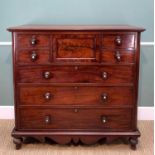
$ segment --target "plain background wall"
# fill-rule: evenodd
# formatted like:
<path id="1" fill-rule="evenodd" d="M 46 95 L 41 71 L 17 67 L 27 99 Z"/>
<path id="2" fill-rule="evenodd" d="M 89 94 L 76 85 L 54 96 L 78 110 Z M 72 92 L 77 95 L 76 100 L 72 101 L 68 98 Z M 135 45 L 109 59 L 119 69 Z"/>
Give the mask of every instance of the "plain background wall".
<path id="1" fill-rule="evenodd" d="M 153 42 L 153 26 L 153 0 L 0 0 L 0 42 L 5 42 L 11 41 L 11 34 L 5 30 L 7 27 L 20 25 L 27 24 L 60 24 L 64 25 L 72 24 L 77 25 L 84 24 L 88 25 L 91 24 L 126 24 L 144 27 L 146 30 L 142 35 L 142 42 Z M 141 59 L 140 74 L 139 97 L 139 106 L 153 106 L 153 96 L 154 92 L 153 87 L 154 80 L 153 73 L 153 62 L 154 48 L 151 44 L 151 46 L 141 46 Z M 13 94 L 12 71 L 12 59 L 11 46 L 0 45 L 0 65 L 1 69 L 0 80 L 0 105 L 13 105 Z"/>

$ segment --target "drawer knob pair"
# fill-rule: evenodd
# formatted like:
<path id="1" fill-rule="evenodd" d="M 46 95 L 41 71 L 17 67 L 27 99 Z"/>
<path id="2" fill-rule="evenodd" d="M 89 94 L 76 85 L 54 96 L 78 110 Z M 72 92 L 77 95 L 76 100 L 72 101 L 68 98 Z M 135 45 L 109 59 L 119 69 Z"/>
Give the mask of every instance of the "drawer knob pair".
<path id="1" fill-rule="evenodd" d="M 115 44 L 118 46 L 120 46 L 122 44 L 122 40 L 120 36 L 117 36 L 115 40 Z"/>
<path id="2" fill-rule="evenodd" d="M 50 79 L 52 76 L 51 72 L 47 71 L 46 70 L 43 74 L 43 77 L 46 79 Z"/>

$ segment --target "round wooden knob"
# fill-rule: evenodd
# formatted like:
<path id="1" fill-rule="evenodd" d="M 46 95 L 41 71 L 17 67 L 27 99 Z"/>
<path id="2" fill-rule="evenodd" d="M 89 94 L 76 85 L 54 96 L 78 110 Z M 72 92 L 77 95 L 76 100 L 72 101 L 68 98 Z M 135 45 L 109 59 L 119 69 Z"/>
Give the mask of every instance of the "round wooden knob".
<path id="1" fill-rule="evenodd" d="M 108 97 L 109 96 L 105 93 L 104 92 L 101 96 L 101 98 L 103 102 L 107 101 Z"/>
<path id="2" fill-rule="evenodd" d="M 38 56 L 37 57 L 37 53 L 34 51 L 32 51 L 31 55 L 31 59 L 32 61 L 36 61 Z"/>
<path id="3" fill-rule="evenodd" d="M 46 100 L 50 100 L 52 98 L 52 94 L 50 92 L 46 92 L 44 95 L 44 97 Z"/>
<path id="4" fill-rule="evenodd" d="M 30 40 L 31 45 L 36 45 L 37 41 L 36 37 L 34 36 L 32 36 L 31 41 Z"/>
<path id="5" fill-rule="evenodd" d="M 104 125 L 107 121 L 107 118 L 104 116 L 103 117 L 102 115 L 101 120 Z"/>
<path id="6" fill-rule="evenodd" d="M 115 44 L 118 46 L 120 46 L 122 44 L 122 40 L 120 36 L 117 36 L 115 40 Z"/>
<path id="7" fill-rule="evenodd" d="M 102 72 L 102 79 L 104 79 L 104 80 L 108 78 L 108 76 L 107 72 Z"/>
<path id="8" fill-rule="evenodd" d="M 46 79 L 50 79 L 51 77 L 51 72 L 47 71 L 43 73 L 43 77 Z"/>
<path id="9" fill-rule="evenodd" d="M 45 116 L 45 122 L 46 124 L 50 124 L 51 122 L 51 117 L 52 116 L 49 115 Z"/>
<path id="10" fill-rule="evenodd" d="M 119 51 L 116 51 L 115 55 L 115 59 L 119 62 L 121 61 L 121 55 Z"/>

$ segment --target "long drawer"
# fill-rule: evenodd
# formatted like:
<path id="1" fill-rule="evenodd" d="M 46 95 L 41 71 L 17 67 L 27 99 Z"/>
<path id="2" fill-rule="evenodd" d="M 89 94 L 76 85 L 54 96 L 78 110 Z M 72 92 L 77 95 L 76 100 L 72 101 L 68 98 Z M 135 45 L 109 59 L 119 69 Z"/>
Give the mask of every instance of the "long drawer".
<path id="1" fill-rule="evenodd" d="M 63 86 L 54 86 L 50 85 L 46 86 L 27 84 L 29 85 L 19 85 L 18 90 L 19 88 L 19 96 L 20 104 L 23 105 L 90 105 L 107 107 L 108 106 L 128 106 L 133 104 L 133 87 L 111 87 L 91 86 L 87 87 L 81 86 L 67 86 L 69 87 Z"/>
<path id="2" fill-rule="evenodd" d="M 18 82 L 25 83 L 96 83 L 115 84 L 128 83 L 132 83 L 134 78 L 133 66 L 86 66 L 82 66 L 78 65 L 80 66 L 54 66 L 34 67 L 31 66 L 27 67 L 19 67 L 18 70 L 17 78 Z"/>
<path id="3" fill-rule="evenodd" d="M 94 109 L 88 108 L 71 108 L 67 109 L 63 108 L 54 109 L 46 108 L 40 107 L 42 108 L 35 108 L 29 107 L 31 108 L 24 108 L 20 109 L 19 120 L 19 129 L 28 130 L 34 129 L 37 130 L 42 129 L 55 130 L 90 130 L 88 131 L 93 130 L 112 131 L 131 130 L 131 123 L 132 109 L 104 109 L 98 108 Z"/>

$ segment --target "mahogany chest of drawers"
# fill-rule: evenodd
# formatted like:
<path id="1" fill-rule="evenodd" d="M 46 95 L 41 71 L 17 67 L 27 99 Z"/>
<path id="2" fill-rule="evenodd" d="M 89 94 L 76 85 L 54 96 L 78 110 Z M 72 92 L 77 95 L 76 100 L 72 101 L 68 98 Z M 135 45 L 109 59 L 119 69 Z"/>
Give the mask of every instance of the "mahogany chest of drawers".
<path id="1" fill-rule="evenodd" d="M 52 26 L 27 25 L 15 27 L 7 29 L 12 32 L 13 46 L 14 83 L 15 103 L 15 127 L 12 132 L 13 141 L 16 145 L 16 149 L 20 148 L 25 138 L 32 137 L 38 140 L 44 141 L 48 138 L 60 144 L 67 144 L 71 142 L 77 144 L 80 142 L 86 144 L 92 144 L 104 139 L 108 143 L 119 138 L 129 143 L 132 149 L 135 149 L 140 133 L 137 128 L 137 106 L 138 84 L 139 63 L 140 43 L 140 33 L 145 29 L 131 26 Z"/>

